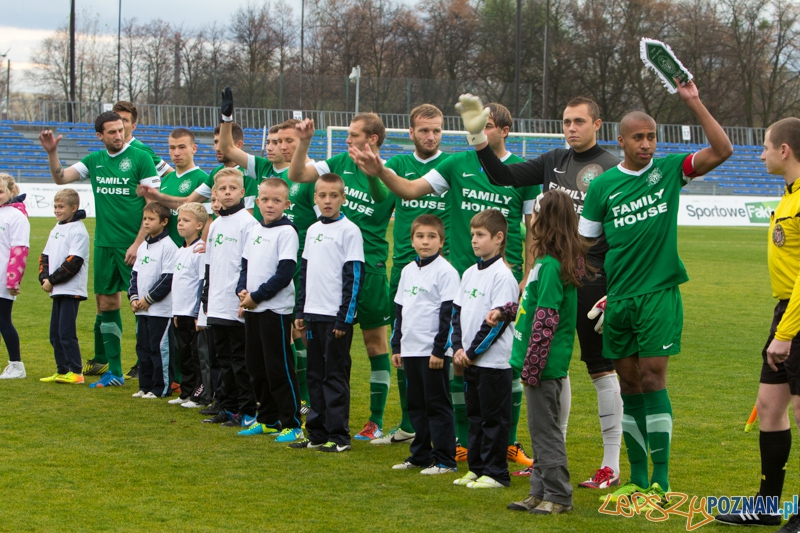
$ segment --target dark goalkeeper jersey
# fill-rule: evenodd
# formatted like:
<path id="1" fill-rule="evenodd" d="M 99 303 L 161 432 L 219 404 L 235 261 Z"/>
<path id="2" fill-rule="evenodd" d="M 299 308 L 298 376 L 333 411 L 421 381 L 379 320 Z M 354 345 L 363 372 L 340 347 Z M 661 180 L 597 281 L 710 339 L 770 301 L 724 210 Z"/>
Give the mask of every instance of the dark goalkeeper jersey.
<path id="1" fill-rule="evenodd" d="M 546 152 L 535 158 L 520 163 L 504 165 L 488 146 L 476 152 L 489 180 L 494 184 L 518 187 L 541 184 L 543 192 L 553 189 L 563 190 L 572 197 L 576 212 L 580 217 L 582 213 L 586 195 L 590 182 L 605 171 L 616 166 L 620 162 L 617 158 L 603 149 L 598 144 L 579 154 L 572 149 L 557 149 Z M 589 263 L 603 271 L 603 262 L 608 249 L 605 235 L 601 235 L 590 249 L 588 255 Z"/>

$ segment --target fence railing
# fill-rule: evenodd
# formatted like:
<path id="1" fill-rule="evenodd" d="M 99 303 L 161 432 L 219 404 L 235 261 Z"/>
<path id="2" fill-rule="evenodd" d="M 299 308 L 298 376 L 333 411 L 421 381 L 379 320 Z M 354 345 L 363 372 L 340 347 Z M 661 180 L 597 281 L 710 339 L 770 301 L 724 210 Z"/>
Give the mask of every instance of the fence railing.
<path id="1" fill-rule="evenodd" d="M 92 123 L 97 115 L 103 111 L 105 104 L 98 102 L 73 102 L 49 100 L 19 100 L 10 100 L 7 118 L 13 121 L 24 121 L 47 124 L 71 122 Z M 138 104 L 140 124 L 155 126 L 180 126 L 194 128 L 209 128 L 219 124 L 219 108 L 212 106 L 197 106 Z M 233 118 L 244 128 L 260 128 L 277 124 L 293 117 L 297 111 L 282 109 L 236 108 Z M 688 125 L 662 124 L 658 126 L 658 142 L 679 143 L 706 143 L 707 139 L 699 125 Z M 330 126 L 348 126 L 355 113 L 346 111 L 298 110 L 304 118 L 313 118 L 317 129 L 324 129 Z M 562 133 L 561 120 L 525 119 L 515 119 L 513 131 L 524 133 Z M 734 145 L 762 145 L 765 128 L 723 127 Z M 406 128 L 410 126 L 408 114 L 378 113 L 387 128 Z M 604 122 L 598 134 L 598 140 L 615 142 L 619 132 L 619 122 Z M 463 128 L 460 116 L 444 116 L 444 130 L 459 130 Z M 684 130 L 689 127 L 689 140 L 684 138 Z"/>

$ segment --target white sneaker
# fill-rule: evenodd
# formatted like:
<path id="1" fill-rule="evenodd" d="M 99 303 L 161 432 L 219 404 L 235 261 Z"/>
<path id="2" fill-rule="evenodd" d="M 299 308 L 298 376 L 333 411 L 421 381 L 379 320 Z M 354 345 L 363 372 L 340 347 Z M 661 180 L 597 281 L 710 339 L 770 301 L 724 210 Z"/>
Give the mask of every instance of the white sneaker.
<path id="1" fill-rule="evenodd" d="M 417 465 L 409 461 L 405 461 L 402 463 L 391 466 L 393 470 L 404 470 L 419 469 L 424 468 L 420 465 Z"/>
<path id="2" fill-rule="evenodd" d="M 189 401 L 190 400 L 186 399 L 178 397 L 170 400 L 167 402 L 168 404 L 177 405 L 183 404 Z"/>
<path id="3" fill-rule="evenodd" d="M 132 397 L 135 398 L 139 398 L 143 397 L 145 393 L 143 390 L 140 390 L 133 394 L 132 393 Z"/>
<path id="4" fill-rule="evenodd" d="M 156 399 L 159 397 L 155 395 L 155 394 L 151 392 L 147 392 L 141 396 L 141 398 L 146 399 Z"/>
<path id="5" fill-rule="evenodd" d="M 410 433 L 403 430 L 398 427 L 398 428 L 379 438 L 374 439 L 370 441 L 370 444 L 378 445 L 382 445 L 402 443 L 412 441 L 415 437 L 415 433 Z"/>
<path id="6" fill-rule="evenodd" d="M 191 400 L 188 400 L 181 404 L 181 407 L 186 408 L 200 408 L 205 406 L 203 405 L 195 402 Z"/>
<path id="7" fill-rule="evenodd" d="M 26 373 L 24 363 L 20 361 L 9 361 L 8 365 L 3 371 L 0 375 L 0 379 L 17 379 L 26 378 Z"/>
<path id="8" fill-rule="evenodd" d="M 467 486 L 471 483 L 478 479 L 478 475 L 471 471 L 469 471 L 466 475 L 453 481 L 454 486 L 455 485 Z"/>
<path id="9" fill-rule="evenodd" d="M 493 488 L 504 488 L 506 487 L 494 479 L 485 475 L 478 478 L 478 479 L 467 484 L 467 487 L 472 489 Z"/>
<path id="10" fill-rule="evenodd" d="M 456 467 L 448 467 L 442 464 L 433 465 L 419 472 L 424 475 L 429 475 L 446 474 L 458 472 Z"/>

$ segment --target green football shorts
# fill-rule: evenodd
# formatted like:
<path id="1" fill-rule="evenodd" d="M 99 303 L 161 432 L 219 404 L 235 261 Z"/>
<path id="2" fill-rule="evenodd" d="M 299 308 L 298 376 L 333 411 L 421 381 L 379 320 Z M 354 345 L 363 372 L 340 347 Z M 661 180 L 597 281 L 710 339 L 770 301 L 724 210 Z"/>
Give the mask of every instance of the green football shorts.
<path id="1" fill-rule="evenodd" d="M 367 271 L 364 275 L 363 280 L 363 285 L 358 298 L 357 311 L 357 321 L 360 325 L 362 330 L 374 329 L 382 326 L 391 324 L 394 313 L 391 312 L 392 303 L 389 299 L 389 291 L 387 278 L 385 273 L 376 273 Z"/>
<path id="2" fill-rule="evenodd" d="M 680 353 L 683 321 L 683 309 L 679 286 L 663 290 L 607 303 L 604 317 L 603 332 L 603 356 L 609 359 L 620 359 L 632 356 L 637 354 L 641 357 L 671 356 Z"/>
<path id="3" fill-rule="evenodd" d="M 95 246 L 92 259 L 94 263 L 94 293 L 101 295 L 111 295 L 123 291 L 129 290 L 132 268 L 125 263 L 125 256 L 127 249 Z"/>

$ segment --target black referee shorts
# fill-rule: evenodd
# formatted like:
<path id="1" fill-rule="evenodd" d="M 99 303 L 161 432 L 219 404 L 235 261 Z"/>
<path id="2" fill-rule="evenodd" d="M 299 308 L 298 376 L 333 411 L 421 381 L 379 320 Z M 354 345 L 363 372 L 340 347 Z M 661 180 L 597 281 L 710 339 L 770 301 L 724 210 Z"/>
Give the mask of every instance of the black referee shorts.
<path id="1" fill-rule="evenodd" d="M 795 337 L 791 343 L 790 354 L 786 361 L 776 364 L 777 371 L 772 370 L 767 362 L 767 349 L 774 338 L 777 327 L 781 320 L 788 304 L 789 300 L 780 300 L 774 310 L 774 318 L 770 329 L 770 333 L 762 351 L 762 357 L 763 361 L 760 382 L 766 384 L 781 384 L 788 383 L 792 395 L 800 395 L 800 337 Z"/>

